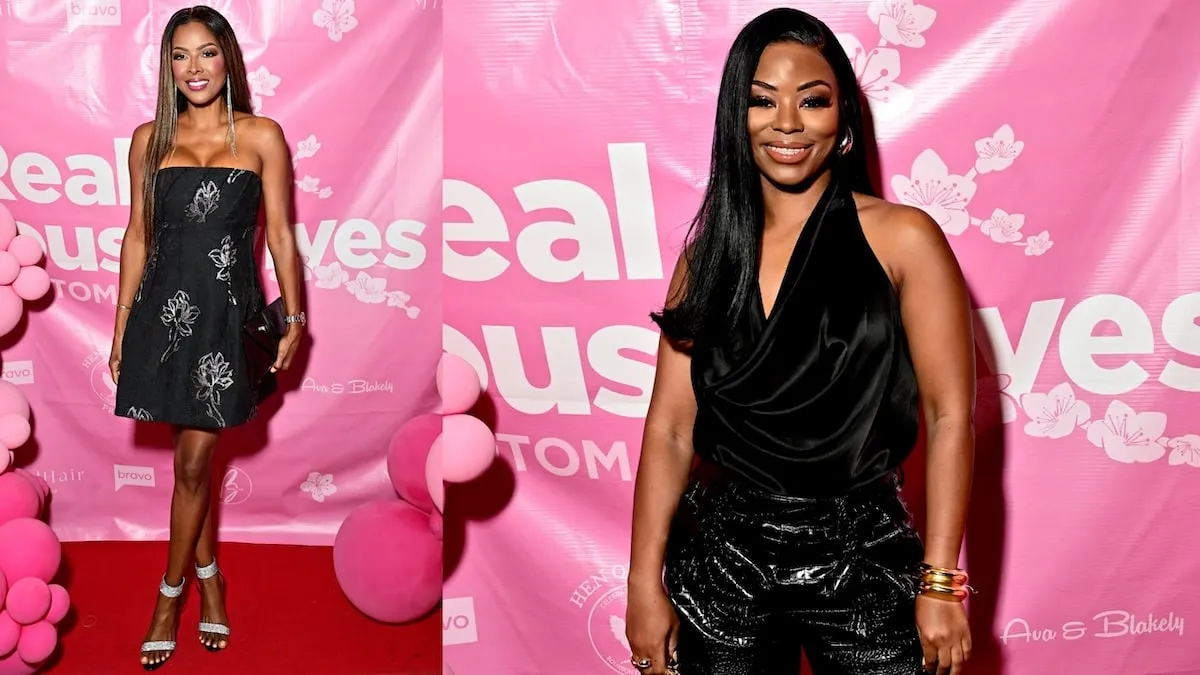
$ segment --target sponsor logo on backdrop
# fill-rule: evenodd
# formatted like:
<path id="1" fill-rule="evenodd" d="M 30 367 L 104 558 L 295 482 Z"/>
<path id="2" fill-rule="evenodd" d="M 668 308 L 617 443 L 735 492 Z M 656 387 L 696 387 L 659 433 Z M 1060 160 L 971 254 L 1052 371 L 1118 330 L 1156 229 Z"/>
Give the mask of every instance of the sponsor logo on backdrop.
<path id="1" fill-rule="evenodd" d="M 1073 641 L 1088 638 L 1110 639 L 1115 638 L 1133 638 L 1156 634 L 1166 634 L 1184 637 L 1185 618 L 1172 611 L 1161 613 L 1150 612 L 1136 613 L 1123 610 L 1108 610 L 1097 613 L 1090 617 L 1070 620 L 1060 624 L 1050 624 L 1040 625 L 1021 618 L 1014 618 L 1008 621 L 999 637 L 1005 646 L 1066 641 Z"/>
<path id="2" fill-rule="evenodd" d="M 114 491 L 119 491 L 124 487 L 145 487 L 152 488 L 156 487 L 155 467 L 114 464 Z"/>
<path id="3" fill-rule="evenodd" d="M 581 582 L 570 596 L 569 602 L 583 613 L 590 643 L 597 657 L 614 672 L 623 675 L 639 675 L 630 663 L 631 653 L 625 633 L 625 614 L 627 602 L 626 587 L 627 569 L 623 564 L 601 569 Z"/>
<path id="4" fill-rule="evenodd" d="M 116 385 L 112 378 L 108 363 L 109 355 L 98 352 L 92 352 L 82 361 L 82 366 L 88 373 L 91 388 L 105 412 L 113 412 L 115 405 Z"/>
<path id="5" fill-rule="evenodd" d="M 121 0 L 65 0 L 67 26 L 70 31 L 82 26 L 120 26 L 122 22 L 122 5 Z"/>
<path id="6" fill-rule="evenodd" d="M 628 482 L 633 480 L 628 445 L 623 440 L 605 444 L 590 440 L 583 440 L 577 446 L 565 440 L 557 438 L 542 438 L 534 440 L 527 436 L 504 433 L 496 433 L 497 452 L 511 455 L 514 470 L 525 473 L 532 467 L 559 477 L 585 475 L 595 481 L 615 474 L 620 480 Z"/>
<path id="7" fill-rule="evenodd" d="M 249 499 L 253 491 L 253 481 L 245 471 L 235 466 L 230 466 L 227 470 L 223 479 L 220 497 L 221 502 L 226 505 L 237 505 L 243 503 Z"/>
<path id="8" fill-rule="evenodd" d="M 447 598 L 442 601 L 443 645 L 448 646 L 478 642 L 478 636 L 473 597 L 462 597 L 458 598 Z"/>
<path id="9" fill-rule="evenodd" d="M 32 360 L 14 361 L 3 361 L 3 380 L 7 381 L 15 385 L 29 385 L 34 384 L 35 380 L 34 371 L 34 365 Z"/>
<path id="10" fill-rule="evenodd" d="M 310 377 L 303 380 L 301 387 L 302 391 L 319 394 L 348 395 L 379 393 L 394 393 L 393 383 L 389 380 L 376 380 L 354 379 L 337 382 L 320 382 Z"/>
<path id="11" fill-rule="evenodd" d="M 40 477 L 47 482 L 50 487 L 52 493 L 58 494 L 60 486 L 69 483 L 77 483 L 82 482 L 86 479 L 85 470 L 53 468 L 42 468 L 38 469 L 26 468 L 27 471 Z"/>

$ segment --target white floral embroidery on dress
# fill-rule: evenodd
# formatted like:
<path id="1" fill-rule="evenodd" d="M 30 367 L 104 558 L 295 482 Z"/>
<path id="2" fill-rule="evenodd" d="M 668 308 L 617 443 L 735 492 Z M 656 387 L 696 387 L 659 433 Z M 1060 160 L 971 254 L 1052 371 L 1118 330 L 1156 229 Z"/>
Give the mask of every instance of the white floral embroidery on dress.
<path id="1" fill-rule="evenodd" d="M 226 180 L 226 184 L 230 184 L 234 183 L 236 179 L 247 172 L 247 170 L 241 169 L 234 169 L 230 171 L 230 172 Z"/>
<path id="2" fill-rule="evenodd" d="M 196 395 L 196 400 L 206 405 L 208 415 L 220 426 L 225 426 L 225 421 L 219 410 L 221 399 L 221 393 L 229 389 L 233 383 L 233 368 L 221 352 L 210 352 L 199 359 L 193 371 L 193 382 L 197 388 Z"/>
<path id="3" fill-rule="evenodd" d="M 225 235 L 221 241 L 221 245 L 211 250 L 208 255 L 210 259 L 217 268 L 216 279 L 225 283 L 229 300 L 235 307 L 238 303 L 232 291 L 231 270 L 237 261 L 236 249 L 234 247 L 231 235 Z"/>
<path id="4" fill-rule="evenodd" d="M 160 359 L 160 363 L 165 363 L 173 354 L 177 352 L 184 337 L 192 336 L 193 331 L 192 326 L 200 314 L 199 308 L 191 302 L 188 293 L 179 289 L 163 306 L 160 315 L 160 320 L 168 330 L 168 343 Z"/>
<path id="5" fill-rule="evenodd" d="M 308 476 L 306 481 L 301 484 L 300 489 L 303 492 L 309 493 L 315 502 L 324 502 L 327 496 L 331 496 L 339 490 L 334 483 L 334 476 L 331 474 L 323 474 L 319 472 L 311 472 Z"/>
<path id="6" fill-rule="evenodd" d="M 130 407 L 127 412 L 127 416 L 136 420 L 141 421 L 150 422 L 154 421 L 153 416 L 146 409 L 137 407 Z"/>
<path id="7" fill-rule="evenodd" d="M 206 222 L 208 216 L 216 211 L 220 198 L 220 189 L 214 181 L 203 181 L 192 198 L 192 202 L 185 210 L 186 216 L 199 222 Z"/>

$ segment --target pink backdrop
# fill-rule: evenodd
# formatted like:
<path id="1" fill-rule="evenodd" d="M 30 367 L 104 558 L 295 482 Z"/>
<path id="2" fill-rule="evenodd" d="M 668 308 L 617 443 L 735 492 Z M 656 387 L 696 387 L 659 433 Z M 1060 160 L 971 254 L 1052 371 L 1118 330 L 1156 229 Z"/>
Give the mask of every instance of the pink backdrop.
<path id="1" fill-rule="evenodd" d="M 943 226 L 965 269 L 975 300 L 980 361 L 979 466 L 966 560 L 981 591 L 972 604 L 978 655 L 971 673 L 1129 675 L 1200 672 L 1192 623 L 1200 618 L 1194 514 L 1200 510 L 1200 325 L 1200 165 L 1200 79 L 1199 4 L 1188 0 L 860 0 L 812 0 L 798 5 L 829 22 L 852 58 L 873 110 L 886 197 L 924 208 Z M 447 8 L 446 176 L 444 195 L 447 348 L 469 360 L 485 375 L 502 462 L 482 480 L 449 492 L 444 633 L 447 661 L 458 675 L 633 674 L 623 636 L 624 588 L 632 489 L 657 333 L 646 314 L 656 307 L 704 181 L 722 60 L 737 30 L 773 2 L 695 0 L 582 2 L 461 0 Z M 907 472 L 919 512 L 921 474 Z"/>
<path id="2" fill-rule="evenodd" d="M 222 536 L 238 541 L 328 544 L 352 507 L 390 492 L 384 461 L 388 438 L 406 418 L 436 406 L 433 373 L 440 353 L 441 283 L 436 264 L 436 200 L 441 172 L 441 15 L 435 6 L 383 0 L 217 0 L 211 4 L 229 18 L 243 46 L 256 108 L 282 125 L 294 153 L 296 234 L 306 266 L 306 306 L 312 338 L 283 381 L 294 387 L 264 410 L 264 419 L 223 439 Z M 0 199 L 15 214 L 22 232 L 36 234 L 48 250 L 47 268 L 55 282 L 52 297 L 4 349 L 4 378 L 24 386 L 34 412 L 36 449 L 18 451 L 53 488 L 52 524 L 62 539 L 158 539 L 166 536 L 172 467 L 169 438 L 113 416 L 114 388 L 108 372 L 121 237 L 128 218 L 127 148 L 133 128 L 153 115 L 160 32 L 166 20 L 186 0 L 11 0 L 0 3 Z M 264 271 L 268 300 L 279 294 L 272 272 Z"/>

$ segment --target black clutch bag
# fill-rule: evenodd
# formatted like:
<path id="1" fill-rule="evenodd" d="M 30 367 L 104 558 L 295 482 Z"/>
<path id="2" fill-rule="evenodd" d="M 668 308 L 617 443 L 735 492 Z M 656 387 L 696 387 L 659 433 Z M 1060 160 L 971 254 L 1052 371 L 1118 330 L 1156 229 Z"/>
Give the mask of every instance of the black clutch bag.
<path id="1" fill-rule="evenodd" d="M 250 316 L 245 325 L 243 333 L 245 354 L 250 382 L 257 392 L 260 402 L 275 392 L 277 386 L 276 375 L 270 371 L 278 356 L 279 344 L 286 331 L 285 315 L 282 301 L 280 297 L 258 312 Z"/>

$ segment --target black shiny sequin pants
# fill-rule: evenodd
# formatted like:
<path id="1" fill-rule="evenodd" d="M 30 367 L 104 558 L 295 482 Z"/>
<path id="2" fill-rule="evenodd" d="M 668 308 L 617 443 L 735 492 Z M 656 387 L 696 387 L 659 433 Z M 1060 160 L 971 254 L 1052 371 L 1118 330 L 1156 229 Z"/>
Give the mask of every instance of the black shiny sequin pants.
<path id="1" fill-rule="evenodd" d="M 679 675 L 798 675 L 802 649 L 817 675 L 917 675 L 922 673 L 922 653 L 915 623 L 915 589 L 924 550 L 899 491 L 899 481 L 892 476 L 841 498 L 805 499 L 772 495 L 723 477 L 694 478 L 682 500 L 667 544 L 666 583 L 681 622 L 678 650 Z"/>

